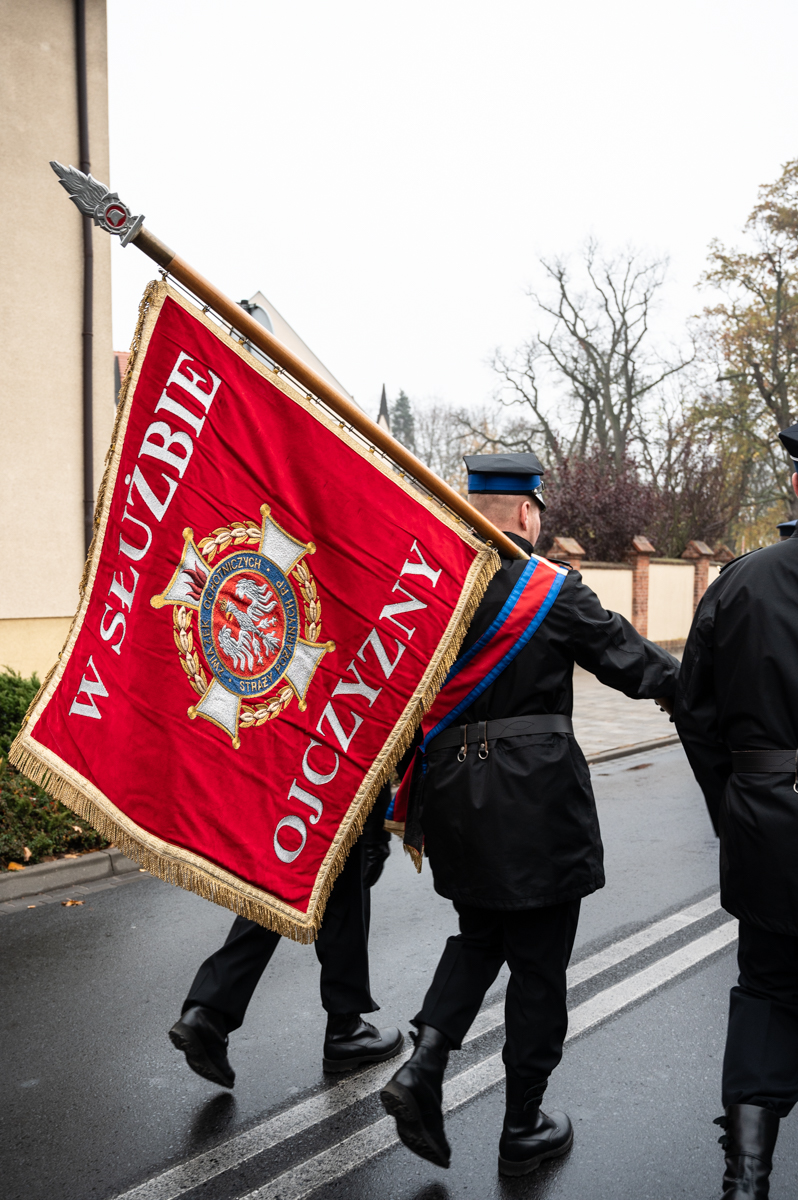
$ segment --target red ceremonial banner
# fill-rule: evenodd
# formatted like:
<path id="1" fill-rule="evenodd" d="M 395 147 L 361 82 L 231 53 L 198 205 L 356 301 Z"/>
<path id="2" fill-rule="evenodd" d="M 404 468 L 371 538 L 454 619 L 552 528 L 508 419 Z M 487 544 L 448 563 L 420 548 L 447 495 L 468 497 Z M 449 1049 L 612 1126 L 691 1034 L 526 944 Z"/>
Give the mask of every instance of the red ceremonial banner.
<path id="1" fill-rule="evenodd" d="M 402 476 L 314 399 L 297 388 L 163 282 L 146 291 L 98 505 L 95 535 L 76 617 L 61 656 L 45 682 L 12 749 L 11 760 L 152 872 L 301 941 L 315 938 L 331 887 L 376 797 L 441 685 L 498 559 L 464 524 Z"/>

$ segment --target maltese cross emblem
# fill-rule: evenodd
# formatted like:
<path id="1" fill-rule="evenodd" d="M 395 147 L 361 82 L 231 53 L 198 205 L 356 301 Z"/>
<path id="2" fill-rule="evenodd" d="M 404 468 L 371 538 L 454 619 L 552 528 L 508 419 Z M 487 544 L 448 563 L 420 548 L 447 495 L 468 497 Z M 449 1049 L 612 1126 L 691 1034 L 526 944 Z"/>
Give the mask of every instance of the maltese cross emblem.
<path id="1" fill-rule="evenodd" d="M 257 727 L 280 715 L 295 696 L 302 711 L 306 706 L 306 696 L 321 658 L 336 648 L 333 642 L 320 643 L 321 603 L 305 556 L 315 553 L 315 545 L 296 540 L 271 518 L 268 504 L 261 505 L 261 522 L 234 521 L 195 543 L 192 529 L 183 530 L 184 546 L 178 566 L 164 591 L 150 599 L 154 608 L 173 605 L 173 633 L 183 669 L 201 699 L 187 710 L 189 718 L 203 717 L 229 734 L 236 749 L 240 745 L 239 728 Z M 197 649 L 192 624 L 196 615 Z"/>

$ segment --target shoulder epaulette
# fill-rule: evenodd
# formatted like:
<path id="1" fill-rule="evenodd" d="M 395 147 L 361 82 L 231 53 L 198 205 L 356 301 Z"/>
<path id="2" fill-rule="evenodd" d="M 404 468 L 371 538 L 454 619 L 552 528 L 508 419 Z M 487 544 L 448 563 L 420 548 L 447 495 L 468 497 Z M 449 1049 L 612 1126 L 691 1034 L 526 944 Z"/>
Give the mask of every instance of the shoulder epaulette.
<path id="1" fill-rule="evenodd" d="M 719 574 L 721 574 L 729 568 L 754 554 L 758 551 L 763 549 L 766 547 L 760 546 L 750 551 L 747 551 L 743 554 L 731 560 L 722 566 Z"/>

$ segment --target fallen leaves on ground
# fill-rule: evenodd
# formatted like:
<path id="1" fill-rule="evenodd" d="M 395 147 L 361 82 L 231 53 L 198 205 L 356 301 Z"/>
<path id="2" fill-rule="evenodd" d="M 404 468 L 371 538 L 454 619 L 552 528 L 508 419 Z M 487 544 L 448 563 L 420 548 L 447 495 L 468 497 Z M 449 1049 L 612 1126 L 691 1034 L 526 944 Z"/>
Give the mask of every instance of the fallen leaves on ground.
<path id="1" fill-rule="evenodd" d="M 32 856 L 31 850 L 27 846 L 23 846 L 23 859 L 26 864 Z"/>
<path id="2" fill-rule="evenodd" d="M 8 863 L 8 870 L 23 870 L 26 868 L 21 864 L 12 861 Z"/>
<path id="3" fill-rule="evenodd" d="M 82 900 L 67 899 L 67 900 L 61 902 L 63 906 L 67 907 L 84 905 L 84 901 Z"/>

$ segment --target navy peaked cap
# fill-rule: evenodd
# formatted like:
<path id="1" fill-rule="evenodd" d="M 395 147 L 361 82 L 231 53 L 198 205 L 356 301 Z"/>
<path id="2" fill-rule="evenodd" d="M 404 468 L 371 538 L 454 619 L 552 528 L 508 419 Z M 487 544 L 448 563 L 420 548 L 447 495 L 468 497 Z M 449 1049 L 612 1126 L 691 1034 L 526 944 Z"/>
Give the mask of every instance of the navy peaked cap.
<path id="1" fill-rule="evenodd" d="M 794 462 L 798 462 L 798 423 L 781 431 L 778 436 L 790 456 Z"/>
<path id="2" fill-rule="evenodd" d="M 542 497 L 542 477 L 544 470 L 536 455 L 529 452 L 483 455 L 468 455 L 463 457 L 468 473 L 468 491 L 472 494 L 502 494 L 519 495 L 528 494 L 533 496 L 542 510 L 546 507 Z"/>
<path id="3" fill-rule="evenodd" d="M 519 452 L 517 453 L 506 453 L 464 456 L 464 461 L 469 475 L 476 474 L 504 476 L 508 475 L 517 476 L 543 476 L 544 469 L 535 454 L 530 452 Z"/>

